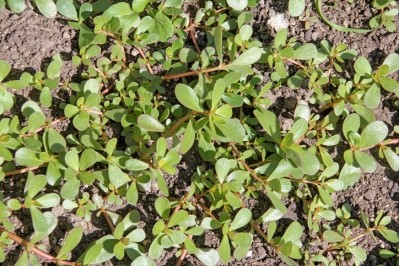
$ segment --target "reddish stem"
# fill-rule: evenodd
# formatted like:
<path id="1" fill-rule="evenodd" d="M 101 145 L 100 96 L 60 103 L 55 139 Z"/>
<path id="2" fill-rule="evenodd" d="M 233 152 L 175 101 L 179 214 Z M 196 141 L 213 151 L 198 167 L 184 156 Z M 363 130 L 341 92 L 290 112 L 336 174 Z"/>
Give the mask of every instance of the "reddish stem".
<path id="1" fill-rule="evenodd" d="M 150 73 L 151 74 L 153 75 L 154 74 L 150 64 L 149 63 L 146 56 L 142 50 L 141 48 L 137 47 L 136 48 L 140 54 L 142 58 L 146 61 L 146 66 L 148 70 Z"/>
<path id="2" fill-rule="evenodd" d="M 8 238 L 21 245 L 29 252 L 34 253 L 48 261 L 49 261 L 56 264 L 77 266 L 82 264 L 80 264 L 80 263 L 62 260 L 60 260 L 53 256 L 49 254 L 48 254 L 32 245 L 27 241 L 15 234 L 9 231 L 2 227 L 0 227 L 0 233 L 6 233 Z"/>
<path id="3" fill-rule="evenodd" d="M 254 170 L 252 170 L 244 160 L 240 160 L 239 158 L 239 161 L 250 174 L 253 178 L 260 182 L 264 185 L 266 184 L 266 181 L 257 176 L 257 175 Z M 236 147 L 233 143 L 230 143 L 229 146 L 231 147 L 234 154 L 237 158 L 240 156 L 240 153 Z"/>
<path id="4" fill-rule="evenodd" d="M 170 128 L 163 134 L 167 137 L 168 137 L 174 134 L 177 129 L 185 122 L 191 118 L 193 116 L 197 114 L 197 112 L 192 111 L 188 113 L 185 116 L 180 119 Z"/>
<path id="5" fill-rule="evenodd" d="M 112 235 L 115 229 L 115 227 L 109 216 L 107 212 L 104 208 L 100 208 L 102 209 L 100 210 L 102 214 L 103 215 L 105 220 L 106 220 L 107 224 L 111 230 Z"/>
<path id="6" fill-rule="evenodd" d="M 226 67 L 223 66 L 218 66 L 216 67 L 203 70 L 199 70 L 191 71 L 188 72 L 171 75 L 166 75 L 162 77 L 163 80 L 167 80 L 176 79 L 184 77 L 197 75 L 199 74 L 212 72 L 222 70 Z"/>
<path id="7" fill-rule="evenodd" d="M 59 123 L 68 119 L 70 119 L 65 116 L 63 116 L 57 119 L 52 121 L 51 123 L 38 128 L 35 131 L 24 134 L 21 134 L 20 137 L 27 137 L 31 136 L 36 133 L 38 133 L 48 127 L 51 126 L 51 127 Z"/>
<path id="8" fill-rule="evenodd" d="M 18 169 L 13 171 L 7 172 L 6 171 L 5 176 L 9 176 L 25 173 L 31 171 L 47 166 L 47 163 L 45 163 L 39 166 L 23 168 L 24 169 Z"/>

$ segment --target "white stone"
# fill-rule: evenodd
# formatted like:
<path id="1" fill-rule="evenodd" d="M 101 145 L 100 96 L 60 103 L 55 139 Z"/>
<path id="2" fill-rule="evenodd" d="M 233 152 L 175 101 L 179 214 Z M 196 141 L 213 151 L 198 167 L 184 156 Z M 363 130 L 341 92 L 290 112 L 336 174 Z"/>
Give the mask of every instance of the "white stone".
<path id="1" fill-rule="evenodd" d="M 280 13 L 278 13 L 276 14 L 271 16 L 267 22 L 267 24 L 277 32 L 282 29 L 287 28 L 288 28 L 289 24 L 289 22 L 285 15 Z"/>

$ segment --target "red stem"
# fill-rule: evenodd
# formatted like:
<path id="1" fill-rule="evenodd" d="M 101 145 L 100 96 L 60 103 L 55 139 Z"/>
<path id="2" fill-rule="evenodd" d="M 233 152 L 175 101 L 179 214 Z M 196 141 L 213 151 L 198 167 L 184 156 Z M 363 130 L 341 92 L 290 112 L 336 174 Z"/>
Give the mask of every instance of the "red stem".
<path id="1" fill-rule="evenodd" d="M 8 238 L 21 245 L 29 252 L 30 252 L 34 253 L 40 256 L 46 260 L 56 264 L 67 265 L 76 266 L 81 265 L 80 263 L 62 260 L 60 260 L 53 256 L 49 254 L 48 254 L 32 245 L 27 241 L 15 234 L 9 231 L 2 227 L 0 227 L 0 233 L 6 233 Z"/>

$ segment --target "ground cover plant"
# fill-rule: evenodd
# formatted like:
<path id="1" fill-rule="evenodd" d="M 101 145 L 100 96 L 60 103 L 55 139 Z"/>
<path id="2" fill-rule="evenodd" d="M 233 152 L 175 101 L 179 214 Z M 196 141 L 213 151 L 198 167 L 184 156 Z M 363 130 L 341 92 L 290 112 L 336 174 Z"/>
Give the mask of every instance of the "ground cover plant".
<path id="1" fill-rule="evenodd" d="M 252 8 L 256 8 L 257 1 L 206 1 L 194 12 L 187 12 L 181 0 L 138 0 L 115 3 L 104 0 L 81 3 L 61 0 L 54 3 L 60 15 L 77 33 L 77 52 L 69 59 L 80 71 L 77 79 L 63 79 L 60 74 L 66 60 L 62 54 L 55 54 L 43 70 L 32 73 L 24 71 L 14 78 L 8 61 L 0 60 L 0 177 L 3 184 L 12 183 L 10 191 L 2 189 L 0 208 L 0 260 L 4 261 L 17 244 L 22 247 L 15 265 L 37 265 L 45 261 L 61 265 L 88 265 L 109 262 L 122 265 L 160 265 L 166 253 L 176 257 L 173 264 L 182 265 L 189 257 L 198 265 L 236 264 L 251 255 L 256 237 L 285 265 L 359 265 L 367 260 L 367 252 L 359 242 L 368 235 L 382 239 L 387 243 L 399 243 L 399 233 L 391 226 L 397 222 L 378 209 L 372 217 L 362 212 L 356 214 L 350 204 L 334 204 L 335 194 L 362 182 L 362 174 L 376 172 L 379 163 L 384 163 L 395 172 L 399 171 L 399 125 L 388 125 L 376 116 L 375 111 L 387 95 L 398 106 L 399 85 L 396 79 L 399 68 L 399 55 L 391 52 L 377 65 L 343 43 L 333 44 L 325 39 L 314 43 L 301 43 L 285 29 L 279 30 L 268 44 L 254 37 Z M 61 208 L 90 224 L 101 219 L 107 225 L 106 233 L 90 243 L 82 244 L 86 236 L 84 226 L 75 226 L 62 236 L 56 252 L 48 252 L 48 244 L 61 220 L 52 211 Z M 291 113 L 292 125 L 283 124 L 279 114 L 273 112 L 273 102 L 268 96 L 281 87 L 309 91 L 309 101 L 297 101 Z M 30 230 L 22 239 L 13 222 L 17 215 L 29 216 Z M 37 94 L 37 101 L 26 99 L 18 106 L 18 92 L 31 87 Z M 381 259 L 396 257 L 396 249 L 380 249 Z M 301 219 L 286 219 L 292 203 Z M 391 2 L 374 1 L 375 8 L 385 9 Z M 205 236 L 212 234 L 218 244 L 207 245 Z M 67 96 L 60 100 L 57 95 L 61 90 Z M 19 182 L 21 189 L 12 187 Z M 197 33 L 203 33 L 201 41 Z M 145 209 L 139 207 L 143 201 Z"/>

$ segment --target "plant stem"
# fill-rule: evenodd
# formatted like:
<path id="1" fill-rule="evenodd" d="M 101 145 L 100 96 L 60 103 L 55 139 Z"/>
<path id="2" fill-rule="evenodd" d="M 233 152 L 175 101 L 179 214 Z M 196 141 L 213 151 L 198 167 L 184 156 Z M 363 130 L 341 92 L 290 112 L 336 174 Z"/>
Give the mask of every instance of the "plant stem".
<path id="1" fill-rule="evenodd" d="M 111 230 L 112 235 L 115 229 L 115 227 L 109 216 L 107 212 L 104 208 L 101 208 L 100 210 L 106 221 L 110 229 L 111 229 Z"/>
<path id="2" fill-rule="evenodd" d="M 207 73 L 222 70 L 224 70 L 226 66 L 221 65 L 223 66 L 219 66 L 207 69 L 201 70 L 190 71 L 182 73 L 177 74 L 169 75 L 162 76 L 162 79 L 165 80 L 177 79 L 180 78 L 190 76 Z"/>
<path id="3" fill-rule="evenodd" d="M 61 122 L 70 119 L 65 116 L 63 116 L 59 118 L 55 120 L 54 120 L 49 124 L 42 126 L 35 130 L 35 131 L 19 135 L 19 137 L 29 137 L 36 133 L 38 133 L 50 126 L 52 127 L 53 126 Z"/>
<path id="4" fill-rule="evenodd" d="M 266 185 L 267 181 L 263 180 L 262 178 L 258 177 L 254 170 L 252 170 L 244 160 L 239 159 L 238 161 L 239 161 L 250 174 L 253 178 L 260 182 L 264 185 Z M 234 154 L 237 158 L 240 156 L 240 153 L 234 144 L 235 143 L 229 143 L 230 148 L 231 147 Z"/>
<path id="5" fill-rule="evenodd" d="M 167 129 L 163 135 L 166 137 L 168 137 L 172 136 L 175 132 L 181 125 L 192 117 L 199 113 L 198 112 L 192 111 L 190 112 L 188 112 L 185 116 L 180 119 L 168 129 Z"/>
<path id="6" fill-rule="evenodd" d="M 187 254 L 187 250 L 185 246 L 183 246 L 182 251 L 182 253 L 178 260 L 176 264 L 176 266 L 181 266 L 183 262 L 185 257 Z M 191 240 L 193 236 L 192 235 L 188 235 L 188 238 Z"/>
<path id="7" fill-rule="evenodd" d="M 2 227 L 0 227 L 0 233 L 6 233 L 8 238 L 21 245 L 29 252 L 34 253 L 48 261 L 49 261 L 56 264 L 77 266 L 82 264 L 80 264 L 80 263 L 62 260 L 60 260 L 53 256 L 49 254 L 48 254 L 32 245 L 27 241 L 15 234 L 9 231 Z"/>
<path id="8" fill-rule="evenodd" d="M 47 166 L 48 163 L 45 163 L 39 166 L 31 167 L 30 167 L 19 169 L 13 171 L 7 172 L 6 171 L 5 176 L 9 176 L 25 173 L 31 171 Z"/>
<path id="9" fill-rule="evenodd" d="M 141 48 L 137 47 L 136 48 L 137 50 L 141 56 L 146 62 L 146 66 L 148 70 L 150 73 L 151 74 L 153 75 L 154 74 L 150 64 L 149 63 L 149 62 L 145 54 Z"/>

